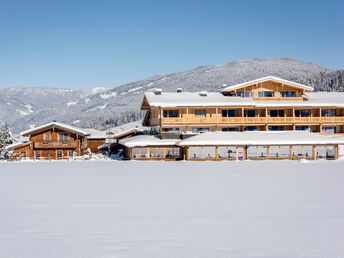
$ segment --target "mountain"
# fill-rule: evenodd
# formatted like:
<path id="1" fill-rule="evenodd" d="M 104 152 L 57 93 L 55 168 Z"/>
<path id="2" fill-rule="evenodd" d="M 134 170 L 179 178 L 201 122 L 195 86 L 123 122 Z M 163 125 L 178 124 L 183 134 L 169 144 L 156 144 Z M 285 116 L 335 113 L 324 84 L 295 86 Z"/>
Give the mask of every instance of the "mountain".
<path id="1" fill-rule="evenodd" d="M 344 90 L 342 77 L 336 76 L 338 71 L 310 63 L 287 58 L 273 58 L 271 59 L 256 59 L 233 61 L 218 65 L 201 66 L 188 71 L 155 76 L 109 89 L 103 88 L 96 88 L 92 90 L 77 90 L 29 87 L 17 87 L 0 90 L 0 121 L 7 121 L 14 132 L 18 132 L 32 125 L 37 125 L 55 120 L 73 124 L 83 127 L 92 127 L 103 129 L 108 126 L 114 126 L 140 118 L 141 114 L 139 110 L 142 99 L 143 92 L 156 88 L 160 88 L 164 91 L 174 91 L 180 87 L 187 91 L 199 91 L 203 90 L 216 91 L 227 85 L 239 83 L 269 75 L 277 76 L 286 79 L 291 79 L 301 82 L 308 82 L 312 85 L 316 85 L 317 89 L 321 89 L 323 83 L 331 83 L 330 77 L 339 80 L 331 87 L 327 86 L 323 89 Z"/>

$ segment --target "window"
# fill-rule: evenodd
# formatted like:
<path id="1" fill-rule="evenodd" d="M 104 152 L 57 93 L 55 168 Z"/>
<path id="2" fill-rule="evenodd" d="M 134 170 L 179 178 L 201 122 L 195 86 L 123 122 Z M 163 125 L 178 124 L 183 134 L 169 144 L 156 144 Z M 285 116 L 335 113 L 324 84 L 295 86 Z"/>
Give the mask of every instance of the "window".
<path id="1" fill-rule="evenodd" d="M 233 110 L 232 109 L 228 110 L 222 110 L 222 117 L 237 117 L 237 110 Z"/>
<path id="2" fill-rule="evenodd" d="M 322 129 L 322 133 L 329 134 L 334 134 L 336 133 L 335 126 L 323 126 Z"/>
<path id="3" fill-rule="evenodd" d="M 281 93 L 280 91 L 281 97 L 296 97 L 296 92 L 292 91 L 282 91 Z"/>
<path id="4" fill-rule="evenodd" d="M 192 128 L 192 133 L 195 133 L 193 134 L 208 132 L 209 130 L 209 128 Z"/>
<path id="5" fill-rule="evenodd" d="M 274 97 L 274 92 L 272 91 L 261 91 L 259 92 L 258 93 L 258 97 L 262 97 L 266 98 L 270 97 Z"/>
<path id="6" fill-rule="evenodd" d="M 166 148 L 166 158 L 179 158 L 180 156 L 179 148 L 175 148 L 171 147 L 172 148 Z"/>
<path id="7" fill-rule="evenodd" d="M 73 158 L 74 154 L 74 152 L 73 151 L 69 151 L 68 154 L 70 158 Z"/>
<path id="8" fill-rule="evenodd" d="M 292 153 L 293 157 L 301 157 L 303 156 L 302 151 L 302 146 L 296 145 L 297 146 L 292 146 Z"/>
<path id="9" fill-rule="evenodd" d="M 270 146 L 269 149 L 269 154 L 270 158 L 278 158 L 279 156 L 279 146 Z"/>
<path id="10" fill-rule="evenodd" d="M 284 131 L 284 126 L 269 126 L 268 129 L 270 131 Z"/>
<path id="11" fill-rule="evenodd" d="M 272 117 L 284 117 L 284 110 L 269 110 L 269 116 Z"/>
<path id="12" fill-rule="evenodd" d="M 163 110 L 163 117 L 168 118 L 166 117 L 174 118 L 179 117 L 179 110 Z"/>
<path id="13" fill-rule="evenodd" d="M 257 126 L 245 126 L 244 129 L 244 131 L 257 131 L 257 129 L 258 131 Z"/>
<path id="14" fill-rule="evenodd" d="M 330 109 L 326 109 L 321 111 L 321 116 L 324 117 L 335 117 L 336 115 L 336 110 Z"/>
<path id="15" fill-rule="evenodd" d="M 206 117 L 206 110 L 204 109 L 196 109 L 195 112 L 195 117 Z"/>
<path id="16" fill-rule="evenodd" d="M 60 133 L 59 136 L 59 141 L 68 141 L 69 139 L 69 134 L 67 133 Z"/>
<path id="17" fill-rule="evenodd" d="M 157 158 L 164 158 L 164 148 L 157 148 Z"/>
<path id="18" fill-rule="evenodd" d="M 331 160 L 333 160 L 335 157 L 335 147 L 333 146 L 326 146 L 326 159 Z"/>
<path id="19" fill-rule="evenodd" d="M 243 160 L 244 152 L 243 147 L 237 147 L 237 159 L 239 160 Z"/>
<path id="20" fill-rule="evenodd" d="M 223 133 L 224 132 L 233 131 L 238 131 L 238 128 L 236 127 L 229 127 L 225 128 L 222 128 Z"/>
<path id="21" fill-rule="evenodd" d="M 62 160 L 62 155 L 63 157 L 62 153 L 61 149 L 60 151 L 59 149 L 57 152 L 57 158 L 58 160 Z"/>
<path id="22" fill-rule="evenodd" d="M 326 146 L 316 146 L 316 158 L 319 159 L 326 159 Z"/>
<path id="23" fill-rule="evenodd" d="M 295 130 L 302 131 L 310 131 L 310 126 L 297 126 L 296 125 Z"/>
<path id="24" fill-rule="evenodd" d="M 218 157 L 222 159 L 227 159 L 227 158 L 231 159 L 235 159 L 236 157 L 236 147 L 234 146 L 219 146 L 218 149 Z"/>
<path id="25" fill-rule="evenodd" d="M 257 115 L 257 111 L 255 110 L 244 110 L 244 116 L 247 117 L 256 117 Z"/>
<path id="26" fill-rule="evenodd" d="M 202 148 L 200 147 L 190 147 L 189 150 L 189 158 L 192 159 L 197 159 L 202 157 Z"/>
<path id="27" fill-rule="evenodd" d="M 247 149 L 247 158 L 257 158 L 257 146 L 248 146 Z"/>
<path id="28" fill-rule="evenodd" d="M 298 117 L 310 117 L 310 112 L 311 114 L 310 110 L 295 110 L 295 116 Z"/>
<path id="29" fill-rule="evenodd" d="M 179 132 L 179 128 L 162 128 L 162 132 L 165 133 L 175 133 Z"/>
<path id="30" fill-rule="evenodd" d="M 50 140 L 50 133 L 45 133 L 44 136 L 44 140 Z"/>
<path id="31" fill-rule="evenodd" d="M 36 149 L 35 154 L 35 158 L 39 160 L 41 158 L 41 154 L 39 150 L 38 152 Z"/>
<path id="32" fill-rule="evenodd" d="M 203 157 L 204 159 L 208 159 L 215 158 L 215 147 L 203 147 Z"/>
<path id="33" fill-rule="evenodd" d="M 236 95 L 240 97 L 252 97 L 252 92 L 250 91 L 246 91 L 244 92 L 237 92 Z"/>
<path id="34" fill-rule="evenodd" d="M 26 151 L 21 151 L 20 156 L 24 158 L 26 157 Z"/>
<path id="35" fill-rule="evenodd" d="M 258 146 L 257 148 L 258 154 L 258 158 L 267 158 L 267 146 Z"/>
<path id="36" fill-rule="evenodd" d="M 155 158 L 156 156 L 156 148 L 150 148 L 150 156 L 151 158 Z"/>
<path id="37" fill-rule="evenodd" d="M 279 149 L 279 157 L 284 158 L 290 158 L 290 146 L 280 146 Z"/>

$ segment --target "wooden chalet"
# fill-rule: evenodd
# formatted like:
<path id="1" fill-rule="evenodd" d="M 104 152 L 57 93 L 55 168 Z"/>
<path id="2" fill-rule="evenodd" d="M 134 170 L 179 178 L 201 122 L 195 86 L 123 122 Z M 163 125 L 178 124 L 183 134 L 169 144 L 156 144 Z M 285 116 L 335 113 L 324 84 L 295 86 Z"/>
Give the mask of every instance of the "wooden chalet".
<path id="1" fill-rule="evenodd" d="M 8 147 L 8 151 L 9 149 L 19 156 L 23 158 L 37 159 L 60 160 L 76 156 L 83 155 L 87 147 L 87 137 L 89 134 L 81 129 L 61 123 L 53 122 L 22 132 L 20 136 L 28 137 L 28 142 L 18 143 Z"/>

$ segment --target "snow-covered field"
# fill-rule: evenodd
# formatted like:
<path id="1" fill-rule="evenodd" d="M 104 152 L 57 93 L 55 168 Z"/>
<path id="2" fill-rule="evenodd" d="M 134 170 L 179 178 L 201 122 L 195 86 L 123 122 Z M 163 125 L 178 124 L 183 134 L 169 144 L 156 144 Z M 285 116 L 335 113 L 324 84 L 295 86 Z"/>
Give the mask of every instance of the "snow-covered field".
<path id="1" fill-rule="evenodd" d="M 344 161 L 298 163 L 293 161 L 195 162 L 156 162 L 85 161 L 81 162 L 40 162 L 0 163 L 0 257 L 45 257 L 224 257 L 344 257 Z"/>

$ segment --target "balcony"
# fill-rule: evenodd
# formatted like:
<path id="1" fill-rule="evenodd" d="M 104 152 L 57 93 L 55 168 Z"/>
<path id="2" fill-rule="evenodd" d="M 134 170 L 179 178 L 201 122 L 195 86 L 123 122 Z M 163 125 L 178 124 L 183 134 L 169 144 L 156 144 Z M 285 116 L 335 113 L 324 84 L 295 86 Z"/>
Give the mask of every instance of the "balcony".
<path id="1" fill-rule="evenodd" d="M 60 149 L 58 148 L 65 149 L 74 149 L 78 147 L 78 142 L 76 141 L 37 141 L 39 142 L 34 142 L 34 148 L 39 149 Z"/>

